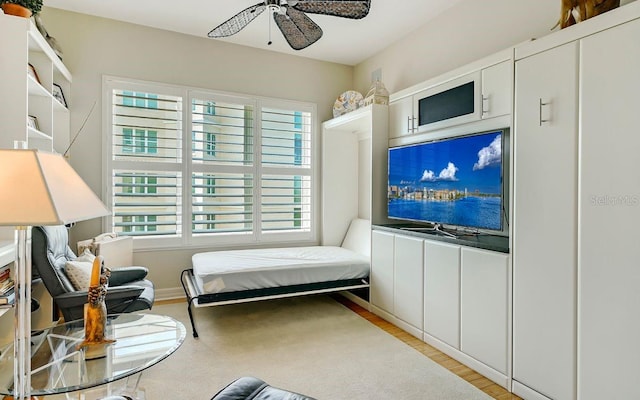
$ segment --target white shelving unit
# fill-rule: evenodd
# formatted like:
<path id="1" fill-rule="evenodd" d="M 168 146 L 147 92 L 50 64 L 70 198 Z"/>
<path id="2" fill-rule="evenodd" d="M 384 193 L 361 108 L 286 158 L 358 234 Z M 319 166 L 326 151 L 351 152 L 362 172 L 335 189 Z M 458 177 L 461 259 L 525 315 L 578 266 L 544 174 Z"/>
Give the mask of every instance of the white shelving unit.
<path id="1" fill-rule="evenodd" d="M 68 107 L 52 95 L 56 84 L 61 89 L 66 102 L 70 100 L 72 78 L 70 72 L 55 53 L 30 19 L 0 14 L 0 47 L 2 51 L 2 62 L 0 62 L 0 94 L 0 120 L 2 124 L 0 135 L 0 148 L 27 148 L 64 154 L 70 142 L 70 113 Z M 40 309 L 32 314 L 32 328 L 37 329 L 51 325 L 53 302 L 43 285 L 38 285 L 33 288 L 32 297 L 40 301 Z M 5 265 L 14 261 L 14 229 L 3 226 L 0 230 L 0 264 Z M 12 336 L 11 323 L 1 322 L 0 340 L 5 341 Z M 29 115 L 37 118 L 37 129 L 28 126 Z M 0 316 L 8 321 L 8 307 L 0 309 Z M 29 73 L 29 65 L 34 68 L 36 76 Z"/>
<path id="2" fill-rule="evenodd" d="M 72 78 L 70 72 L 56 55 L 30 19 L 0 14 L 0 43 L 3 50 L 3 61 L 0 65 L 0 72 L 4 78 L 0 81 L 0 91 L 4 94 L 0 98 L 0 119 L 3 123 L 3 131 L 0 137 L 0 148 L 24 147 L 63 153 L 69 144 L 70 132 L 70 120 L 68 108 L 53 96 L 54 84 L 60 86 L 67 102 L 70 96 Z M 38 125 L 37 129 L 28 127 L 27 120 L 29 116 L 36 117 Z M 28 73 L 30 64 L 36 72 L 37 78 Z"/>

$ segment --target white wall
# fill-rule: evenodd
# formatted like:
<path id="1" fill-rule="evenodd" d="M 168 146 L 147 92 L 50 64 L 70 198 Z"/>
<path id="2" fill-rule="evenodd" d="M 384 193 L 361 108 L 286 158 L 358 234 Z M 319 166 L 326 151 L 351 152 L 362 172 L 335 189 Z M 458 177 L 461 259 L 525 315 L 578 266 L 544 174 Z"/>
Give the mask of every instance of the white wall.
<path id="1" fill-rule="evenodd" d="M 319 61 L 215 41 L 205 37 L 200 38 L 46 7 L 41 15 L 49 34 L 56 38 L 63 50 L 63 60 L 73 76 L 70 100 L 72 136 L 78 131 L 94 101 L 99 102 L 71 151 L 71 163 L 95 192 L 102 194 L 102 168 L 101 95 L 103 74 L 218 90 L 311 102 L 318 104 L 319 123 L 332 117 L 332 107 L 335 100 L 353 82 L 353 67 Z M 150 277 L 158 289 L 179 288 L 179 272 L 191 265 L 190 258 L 193 250 L 136 252 L 133 262 L 150 267 Z M 71 230 L 72 242 L 95 236 L 101 229 L 99 219 L 80 223 Z"/>
<path id="2" fill-rule="evenodd" d="M 393 93 L 527 40 L 549 34 L 559 18 L 561 0 L 464 0 L 445 11 L 434 20 L 426 22 L 424 26 L 355 67 L 354 88 L 364 94 L 369 90 L 371 79 L 371 72 L 381 68 L 382 80 L 389 92 Z"/>

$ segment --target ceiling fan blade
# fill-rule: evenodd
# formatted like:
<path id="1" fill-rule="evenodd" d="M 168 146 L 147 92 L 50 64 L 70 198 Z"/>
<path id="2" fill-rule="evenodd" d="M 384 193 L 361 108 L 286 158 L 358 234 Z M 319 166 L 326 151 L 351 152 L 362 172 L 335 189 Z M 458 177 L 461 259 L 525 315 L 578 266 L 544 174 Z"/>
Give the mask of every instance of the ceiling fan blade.
<path id="1" fill-rule="evenodd" d="M 275 13 L 274 18 L 276 23 L 291 47 L 296 50 L 300 50 L 305 48 L 314 43 L 321 38 L 323 33 L 321 28 L 304 13 L 288 6 L 286 14 Z"/>
<path id="2" fill-rule="evenodd" d="M 354 19 L 360 19 L 365 17 L 369 13 L 371 0 L 299 0 L 296 2 L 294 1 L 289 3 L 296 3 L 292 5 L 295 9 L 303 12 L 328 15 Z"/>
<path id="3" fill-rule="evenodd" d="M 208 37 L 215 38 L 227 37 L 237 33 L 245 27 L 249 23 L 263 12 L 266 8 L 265 3 L 262 2 L 247 8 L 216 27 L 208 33 Z"/>

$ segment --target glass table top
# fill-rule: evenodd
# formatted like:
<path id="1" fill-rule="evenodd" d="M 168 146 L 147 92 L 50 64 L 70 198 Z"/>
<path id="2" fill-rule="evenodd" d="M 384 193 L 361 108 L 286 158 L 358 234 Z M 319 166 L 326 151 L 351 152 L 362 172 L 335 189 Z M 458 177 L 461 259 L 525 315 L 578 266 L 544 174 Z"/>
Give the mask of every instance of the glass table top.
<path id="1" fill-rule="evenodd" d="M 170 317 L 161 315 L 128 313 L 108 316 L 106 335 L 106 339 L 115 339 L 114 343 L 77 348 L 84 338 L 84 326 L 82 320 L 56 325 L 32 336 L 31 384 L 32 390 L 30 394 L 34 396 L 63 393 L 85 389 L 115 381 L 136 374 L 168 357 L 183 343 L 186 333 L 184 325 Z M 13 342 L 0 349 L 0 395 L 12 395 L 13 373 Z"/>

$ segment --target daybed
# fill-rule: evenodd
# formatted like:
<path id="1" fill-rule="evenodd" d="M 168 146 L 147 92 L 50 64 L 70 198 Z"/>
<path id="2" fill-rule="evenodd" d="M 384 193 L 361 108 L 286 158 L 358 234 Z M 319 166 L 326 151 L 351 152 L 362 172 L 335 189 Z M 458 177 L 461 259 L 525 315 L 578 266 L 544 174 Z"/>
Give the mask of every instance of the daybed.
<path id="1" fill-rule="evenodd" d="M 369 287 L 370 255 L 370 222 L 365 220 L 357 219 L 352 221 L 341 246 L 320 246 L 218 251 L 197 253 L 192 256 L 192 268 L 182 271 L 181 280 L 188 302 L 188 311 L 192 326 L 194 337 L 198 337 L 193 318 L 192 307 L 203 307 L 339 291 Z"/>

